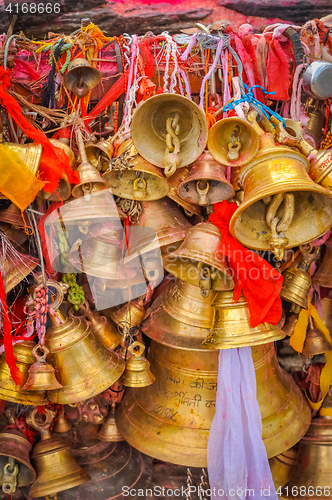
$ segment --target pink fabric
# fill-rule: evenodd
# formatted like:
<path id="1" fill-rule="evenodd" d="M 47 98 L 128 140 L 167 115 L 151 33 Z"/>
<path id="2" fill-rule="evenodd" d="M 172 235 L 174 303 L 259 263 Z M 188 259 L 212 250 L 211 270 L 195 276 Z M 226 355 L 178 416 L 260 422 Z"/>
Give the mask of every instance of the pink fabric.
<path id="1" fill-rule="evenodd" d="M 207 450 L 208 472 L 211 491 L 211 500 L 222 498 L 229 500 L 249 500 L 253 498 L 257 500 L 278 500 L 274 485 L 264 444 L 262 440 L 262 423 L 260 411 L 256 397 L 256 377 L 250 347 L 244 347 L 239 349 L 232 349 L 220 350 L 216 406 L 216 412 L 211 427 Z"/>
<path id="2" fill-rule="evenodd" d="M 249 57 L 242 42 L 238 36 L 234 34 L 234 38 L 235 42 L 236 50 L 240 58 L 246 73 L 248 79 L 249 87 L 254 86 L 256 85 L 255 78 L 253 68 Z M 257 89 L 255 88 L 254 87 L 253 92 L 256 99 L 257 99 Z"/>
<path id="3" fill-rule="evenodd" d="M 203 109 L 204 103 L 205 88 L 206 80 L 207 82 L 210 78 L 215 69 L 220 56 L 223 44 L 223 40 L 220 40 L 220 41 L 217 48 L 213 63 L 210 68 L 208 72 L 205 76 L 202 82 L 200 92 L 200 101 L 199 106 Z"/>
<path id="4" fill-rule="evenodd" d="M 196 43 L 196 39 L 197 33 L 193 34 L 188 45 L 186 49 L 180 58 L 182 61 L 186 61 L 190 54 L 193 47 L 194 47 Z"/>
<path id="5" fill-rule="evenodd" d="M 319 238 L 316 239 L 312 241 L 312 245 L 315 246 L 320 246 L 324 244 L 329 238 L 331 235 L 331 229 L 329 229 L 324 235 Z"/>
<path id="6" fill-rule="evenodd" d="M 221 53 L 221 55 L 222 69 L 224 78 L 223 79 L 224 86 L 223 99 L 223 103 L 224 107 L 227 104 L 231 97 L 228 80 L 228 69 L 229 53 L 228 48 Z M 227 118 L 227 111 L 223 111 L 223 118 Z"/>

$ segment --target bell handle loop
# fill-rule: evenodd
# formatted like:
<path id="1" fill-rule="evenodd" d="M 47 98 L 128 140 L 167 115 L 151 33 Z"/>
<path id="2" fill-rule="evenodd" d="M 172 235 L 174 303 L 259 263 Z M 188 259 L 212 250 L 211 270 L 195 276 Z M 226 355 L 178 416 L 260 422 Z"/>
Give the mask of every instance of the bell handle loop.
<path id="1" fill-rule="evenodd" d="M 45 408 L 45 414 L 46 418 L 44 422 L 39 422 L 36 417 L 38 411 L 38 407 L 36 407 L 27 415 L 26 419 L 26 423 L 32 427 L 40 432 L 42 440 L 49 439 L 51 435 L 49 428 L 53 420 L 57 413 L 56 411 L 53 411 L 46 407 Z"/>
<path id="2" fill-rule="evenodd" d="M 300 251 L 302 255 L 303 262 L 300 264 L 302 264 L 301 268 L 304 266 L 308 269 L 311 263 L 315 261 L 318 257 L 320 253 L 320 247 L 318 246 L 313 247 L 312 243 L 310 243 L 306 245 L 300 245 Z"/>
<path id="3" fill-rule="evenodd" d="M 134 180 L 133 185 L 133 196 L 135 200 L 141 200 L 145 197 L 146 193 L 147 184 L 145 179 L 140 177 L 139 177 Z"/>
<path id="4" fill-rule="evenodd" d="M 265 133 L 264 131 L 259 125 L 257 121 L 258 112 L 254 109 L 251 109 L 247 115 L 246 116 L 248 122 L 253 126 L 258 137 L 263 137 Z"/>
<path id="5" fill-rule="evenodd" d="M 171 164 L 172 165 L 167 165 L 164 169 L 165 176 L 167 177 L 171 177 L 175 173 L 177 168 L 176 161 L 173 160 Z"/>
<path id="6" fill-rule="evenodd" d="M 32 349 L 32 353 L 35 357 L 38 363 L 39 362 L 46 362 L 47 355 L 49 354 L 49 350 L 48 349 L 45 345 L 38 344 Z M 42 355 L 38 354 L 38 350 L 42 352 Z"/>
<path id="7" fill-rule="evenodd" d="M 64 299 L 64 295 L 68 289 L 69 285 L 65 283 L 60 283 L 54 280 L 47 280 L 46 285 L 48 289 L 52 287 L 55 288 L 56 292 L 54 301 L 50 304 L 48 304 L 48 308 L 52 308 L 54 311 L 57 310 L 62 303 Z M 35 281 L 36 285 L 41 285 L 42 283 L 42 275 L 39 275 L 35 277 Z M 36 299 L 36 293 L 34 290 L 34 299 Z"/>
<path id="8" fill-rule="evenodd" d="M 136 358 L 140 358 L 142 355 L 145 349 L 145 345 L 138 341 L 134 341 L 128 348 L 128 350 L 132 356 Z"/>

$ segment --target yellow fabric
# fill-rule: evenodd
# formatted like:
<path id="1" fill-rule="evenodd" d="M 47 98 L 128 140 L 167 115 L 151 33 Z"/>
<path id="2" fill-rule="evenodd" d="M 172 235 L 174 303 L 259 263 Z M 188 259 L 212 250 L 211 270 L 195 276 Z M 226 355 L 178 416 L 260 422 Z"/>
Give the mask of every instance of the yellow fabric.
<path id="1" fill-rule="evenodd" d="M 14 203 L 21 211 L 25 210 L 28 206 L 35 198 L 37 194 L 43 187 L 45 183 L 41 181 L 33 174 L 29 168 L 18 155 L 17 153 L 4 144 L 0 144 L 0 192 Z"/>
<path id="2" fill-rule="evenodd" d="M 309 319 L 309 310 L 302 309 L 299 315 L 298 320 L 294 329 L 294 331 L 290 339 L 290 345 L 298 352 L 302 352 L 306 336 L 307 327 Z"/>
<path id="3" fill-rule="evenodd" d="M 319 415 L 324 416 L 330 416 L 331 418 L 332 414 L 332 408 L 321 408 L 320 413 L 319 411 Z"/>

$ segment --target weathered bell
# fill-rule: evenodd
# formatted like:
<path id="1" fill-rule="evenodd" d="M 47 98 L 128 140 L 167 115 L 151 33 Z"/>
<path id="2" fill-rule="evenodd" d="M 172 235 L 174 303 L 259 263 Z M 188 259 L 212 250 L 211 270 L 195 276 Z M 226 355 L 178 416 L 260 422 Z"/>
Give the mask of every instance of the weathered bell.
<path id="1" fill-rule="evenodd" d="M 45 422 L 41 423 L 37 421 L 36 416 L 38 410 L 36 407 L 27 417 L 26 422 L 39 431 L 41 435 L 41 440 L 35 446 L 31 457 L 37 472 L 37 479 L 30 488 L 29 497 L 36 498 L 47 496 L 54 496 L 58 492 L 63 491 L 89 481 L 90 477 L 76 462 L 70 453 L 69 446 L 57 438 L 52 436 L 49 430 L 54 415 L 55 414 L 45 407 L 46 417 Z"/>
<path id="2" fill-rule="evenodd" d="M 218 362 L 218 351 L 191 349 L 188 342 L 186 349 L 176 348 L 160 344 L 152 340 L 148 357 L 157 380 L 149 387 L 138 390 L 129 388 L 115 411 L 116 422 L 119 430 L 127 442 L 140 451 L 160 460 L 192 467 L 206 467 L 207 462 L 206 453 L 210 427 L 215 411 Z M 257 398 L 261 411 L 263 431 L 262 437 L 269 458 L 284 452 L 299 441 L 310 425 L 311 414 L 309 406 L 300 390 L 290 375 L 283 371 L 277 360 L 274 343 L 252 347 L 252 354 L 255 367 L 257 386 Z"/>
<path id="3" fill-rule="evenodd" d="M 258 250 L 271 250 L 280 261 L 283 257 L 284 249 L 293 247 L 307 243 L 324 234 L 330 226 L 332 211 L 332 196 L 327 190 L 316 184 L 311 180 L 307 173 L 309 166 L 308 160 L 298 152 L 284 146 L 276 146 L 272 136 L 268 134 L 262 134 L 260 144 L 260 150 L 254 160 L 241 168 L 238 180 L 240 186 L 244 191 L 244 199 L 233 215 L 229 227 L 232 236 L 236 238 L 246 247 Z"/>
<path id="4" fill-rule="evenodd" d="M 18 207 L 13 203 L 12 202 L 6 210 L 1 210 L 0 213 L 0 221 L 6 223 L 13 225 L 17 227 L 24 227 L 25 223 L 23 219 L 21 211 L 19 207 Z"/>
<path id="5" fill-rule="evenodd" d="M 129 353 L 133 356 L 126 360 L 126 367 L 119 381 L 119 383 L 127 387 L 142 388 L 150 385 L 155 382 L 155 377 L 150 369 L 150 364 L 148 360 L 142 356 L 145 349 L 145 345 L 135 340 L 128 348 Z"/>
<path id="6" fill-rule="evenodd" d="M 0 399 L 26 405 L 34 405 L 34 406 L 47 404 L 48 400 L 45 395 L 45 391 L 31 391 L 23 390 L 20 386 L 15 383 L 10 374 L 10 371 L 5 359 L 5 352 L 0 357 Z M 16 364 L 23 376 L 22 386 L 24 385 L 28 377 L 28 371 L 30 366 L 35 362 L 35 358 L 32 353 L 35 343 L 31 341 L 24 341 L 13 345 L 13 350 Z"/>
<path id="7" fill-rule="evenodd" d="M 108 415 L 105 421 L 104 421 L 98 434 L 98 440 L 106 442 L 117 442 L 124 441 L 124 439 L 117 427 L 115 420 L 115 402 L 110 407 Z"/>
<path id="8" fill-rule="evenodd" d="M 180 169 L 177 169 L 175 173 L 171 176 L 167 178 L 169 189 L 167 196 L 174 201 L 179 205 L 183 207 L 186 213 L 191 216 L 194 214 L 201 216 L 201 210 L 199 206 L 188 202 L 188 201 L 181 198 L 178 192 L 178 187 L 180 183 L 186 178 L 189 172 L 189 167 L 184 167 Z"/>
<path id="9" fill-rule="evenodd" d="M 30 274 L 35 268 L 39 264 L 39 260 L 29 255 L 23 254 L 16 251 L 15 257 L 4 256 L 1 252 L 0 259 L 0 266 L 3 279 L 4 287 L 6 294 L 11 290 Z"/>
<path id="10" fill-rule="evenodd" d="M 121 335 L 112 321 L 108 320 L 107 318 L 96 311 L 91 311 L 89 304 L 88 304 L 86 300 L 85 304 L 86 316 L 90 323 L 91 328 L 94 334 L 102 345 L 108 349 L 113 350 L 118 347 L 121 341 Z"/>
<path id="11" fill-rule="evenodd" d="M 315 355 L 323 354 L 328 351 L 332 351 L 332 344 L 326 339 L 324 335 L 321 331 L 314 327 L 313 319 L 309 316 L 309 330 L 308 328 L 302 351 L 302 356 L 312 357 Z"/>
<path id="12" fill-rule="evenodd" d="M 299 315 L 295 313 L 294 313 L 287 315 L 284 325 L 282 326 L 282 330 L 284 334 L 290 337 L 294 332 L 295 327 L 297 323 Z"/>
<path id="13" fill-rule="evenodd" d="M 115 169 L 105 172 L 102 177 L 108 184 L 113 195 L 132 200 L 145 201 L 157 200 L 167 196 L 169 189 L 168 184 L 160 169 L 148 162 L 139 155 L 131 140 L 127 140 L 119 146 L 117 157 L 121 156 L 126 164 L 127 168 L 123 169 Z"/>
<path id="14" fill-rule="evenodd" d="M 179 248 L 174 252 L 164 256 L 163 261 L 165 269 L 179 279 L 200 287 L 203 296 L 207 296 L 210 290 L 229 290 L 234 288 L 234 283 L 227 265 L 225 258 L 219 251 L 221 240 L 219 229 L 210 222 L 204 222 L 191 227 L 186 233 L 185 239 Z"/>
<path id="15" fill-rule="evenodd" d="M 124 362 L 114 351 L 107 350 L 94 335 L 87 321 L 72 317 L 64 318 L 58 310 L 57 314 L 62 324 L 57 324 L 56 319 L 51 318 L 55 324 L 46 331 L 45 344 L 50 351 L 49 360 L 57 369 L 58 379 L 63 387 L 59 389 L 48 392 L 49 399 L 54 403 L 67 404 L 83 401 L 102 392 L 112 385 L 121 375 L 125 369 Z"/>
<path id="16" fill-rule="evenodd" d="M 115 324 L 116 324 L 120 331 L 128 330 L 133 327 L 140 325 L 145 315 L 144 300 L 140 297 L 129 302 L 120 308 L 111 312 L 111 317 Z"/>
<path id="17" fill-rule="evenodd" d="M 259 137 L 255 129 L 248 120 L 237 117 L 229 117 L 221 120 L 214 124 L 209 132 L 208 141 L 208 148 L 212 156 L 221 164 L 235 167 L 247 164 L 256 156 L 259 146 Z"/>
<path id="18" fill-rule="evenodd" d="M 314 275 L 312 279 L 314 285 L 328 288 L 332 288 L 332 238 L 330 237 L 325 243 L 325 254 L 320 264 L 318 269 Z"/>
<path id="19" fill-rule="evenodd" d="M 142 206 L 143 210 L 141 216 L 136 224 L 131 225 L 131 232 L 129 232 L 129 242 L 128 246 L 131 254 L 140 253 L 146 253 L 159 248 L 162 254 L 170 253 L 176 249 L 183 240 L 187 229 L 193 227 L 175 203 L 166 197 L 159 200 L 142 202 Z M 136 229 L 132 231 L 132 228 L 142 228 L 141 232 Z"/>
<path id="20" fill-rule="evenodd" d="M 28 378 L 22 389 L 30 391 L 45 391 L 59 389 L 63 387 L 56 378 L 55 374 L 55 370 L 53 366 L 49 363 L 47 363 L 46 358 L 49 351 L 45 346 L 38 345 L 33 348 L 32 353 L 36 357 L 36 362 L 31 365 L 28 371 Z M 42 351 L 42 355 L 39 354 L 38 351 Z"/>
<path id="21" fill-rule="evenodd" d="M 254 328 L 250 327 L 250 314 L 247 302 L 242 294 L 240 298 L 237 302 L 233 302 L 233 291 L 218 292 L 212 303 L 213 313 L 213 317 L 212 326 L 208 336 L 202 343 L 205 348 L 214 349 L 225 349 L 259 345 L 276 341 L 285 337 L 285 335 L 278 326 L 274 326 L 267 323 L 263 323 Z"/>
<path id="22" fill-rule="evenodd" d="M 297 458 L 292 475 L 282 489 L 282 493 L 281 498 L 289 498 L 293 499 L 298 498 L 296 492 L 302 491 L 302 498 L 307 499 L 321 497 L 331 499 L 332 483 L 331 465 L 332 455 L 332 395 L 330 390 L 329 394 L 325 399 L 319 414 L 318 418 L 313 418 L 308 431 L 299 443 Z"/>
<path id="23" fill-rule="evenodd" d="M 203 151 L 206 144 L 208 133 L 208 126 L 204 112 L 192 100 L 177 94 L 166 93 L 153 96 L 145 101 L 136 109 L 132 119 L 131 132 L 133 142 L 140 155 L 146 160 L 154 165 L 165 169 L 166 176 L 172 175 L 176 169 L 186 166 L 194 162 Z"/>
<path id="24" fill-rule="evenodd" d="M 295 446 L 281 454 L 269 459 L 269 463 L 273 480 L 276 490 L 279 488 L 284 486 L 288 481 L 293 471 L 296 461 L 299 447 Z"/>
<path id="25" fill-rule="evenodd" d="M 107 162 L 107 169 L 109 163 L 112 159 L 114 150 L 112 142 L 112 138 L 107 138 L 109 139 L 99 141 L 98 143 L 91 143 L 93 142 L 86 143 L 85 147 L 88 160 L 98 171 L 103 171 L 105 167 L 103 167 L 103 163 Z"/>
<path id="26" fill-rule="evenodd" d="M 191 168 L 187 177 L 179 183 L 178 190 L 180 197 L 192 204 L 203 206 L 214 204 L 221 201 L 231 199 L 234 195 L 234 190 L 232 186 L 225 178 L 226 167 L 217 162 L 208 151 L 205 151 L 196 161 Z"/>
<path id="27" fill-rule="evenodd" d="M 92 164 L 88 161 L 83 140 L 82 133 L 78 130 L 76 133 L 76 138 L 80 154 L 81 162 L 77 169 L 79 176 L 80 182 L 73 187 L 72 194 L 73 197 L 78 198 L 82 196 L 90 195 L 93 191 L 94 192 L 102 190 L 109 188 L 107 182 L 103 180 L 100 174 Z"/>
<path id="28" fill-rule="evenodd" d="M 63 78 L 63 83 L 66 88 L 71 91 L 75 95 L 80 98 L 85 97 L 101 80 L 101 75 L 100 71 L 90 65 L 90 64 L 86 59 L 82 58 L 76 58 L 69 63 L 67 72 Z"/>
<path id="29" fill-rule="evenodd" d="M 9 428 L 5 428 L 0 434 L 0 482 L 3 492 L 10 496 L 18 489 L 16 488 L 30 486 L 34 481 L 37 475 L 30 462 L 29 453 L 33 447 L 23 433 L 16 428 L 14 415 L 15 409 L 11 408 L 6 410 L 7 415 L 11 424 Z"/>

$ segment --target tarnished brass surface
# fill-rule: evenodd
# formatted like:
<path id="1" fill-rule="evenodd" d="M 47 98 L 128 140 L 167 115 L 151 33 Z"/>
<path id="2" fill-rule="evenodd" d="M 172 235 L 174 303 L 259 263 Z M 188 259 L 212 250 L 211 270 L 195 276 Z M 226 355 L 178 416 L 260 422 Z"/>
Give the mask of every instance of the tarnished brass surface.
<path id="1" fill-rule="evenodd" d="M 46 358 L 49 351 L 45 346 L 38 345 L 33 348 L 32 353 L 36 357 L 36 362 L 31 365 L 28 372 L 28 378 L 26 382 L 22 387 L 22 389 L 31 391 L 44 391 L 58 389 L 63 386 L 57 381 L 55 374 L 55 369 L 51 364 L 46 362 Z M 38 351 L 42 351 L 42 355 L 39 354 Z"/>
<path id="2" fill-rule="evenodd" d="M 234 188 L 225 178 L 226 167 L 217 162 L 208 151 L 205 151 L 194 163 L 185 179 L 182 180 L 178 186 L 178 190 L 180 197 L 189 203 L 204 206 L 230 199 L 234 196 Z"/>
<path id="3" fill-rule="evenodd" d="M 311 357 L 315 355 L 319 355 L 332 350 L 332 344 L 327 340 L 322 332 L 318 329 L 314 327 L 313 322 L 311 317 L 309 320 L 310 328 L 307 332 L 301 355 Z"/>
<path id="4" fill-rule="evenodd" d="M 276 341 L 285 337 L 285 334 L 276 326 L 271 325 L 267 323 L 263 323 L 254 328 L 250 327 L 250 314 L 247 302 L 242 294 L 237 303 L 233 302 L 233 291 L 228 292 L 218 292 L 212 303 L 213 315 L 212 326 L 208 336 L 202 343 L 205 348 L 214 349 L 225 349 L 259 345 Z"/>
<path id="5" fill-rule="evenodd" d="M 109 409 L 109 411 L 106 419 L 103 423 L 99 431 L 98 436 L 98 440 L 105 442 L 117 442 L 124 441 L 124 439 L 117 427 L 115 420 L 115 404 L 112 404 Z"/>
<path id="6" fill-rule="evenodd" d="M 128 159 L 128 168 L 121 170 L 113 169 L 104 173 L 102 177 L 108 184 L 112 193 L 117 196 L 128 199 L 142 201 L 148 201 L 161 199 L 167 195 L 169 190 L 168 184 L 160 169 L 150 163 L 140 156 L 131 141 L 126 141 L 119 147 L 118 154 L 126 152 Z"/>
<path id="7" fill-rule="evenodd" d="M 332 238 L 329 238 L 325 243 L 325 254 L 320 264 L 318 269 L 314 275 L 312 279 L 314 285 L 328 288 L 332 288 Z"/>
<path id="8" fill-rule="evenodd" d="M 275 146 L 272 139 L 266 134 L 262 139 L 261 148 L 255 159 L 241 169 L 239 176 L 239 184 L 244 190 L 244 200 L 233 215 L 230 224 L 230 233 L 235 237 L 246 247 L 260 250 L 267 250 L 271 249 L 272 230 L 266 221 L 267 206 L 263 199 L 281 193 L 294 194 L 294 215 L 288 227 L 282 233 L 286 241 L 282 248 L 289 248 L 307 243 L 324 234 L 331 224 L 332 208 L 332 198 L 330 192 L 313 182 L 306 172 L 309 164 L 306 158 L 298 152 L 284 146 Z M 283 203 L 277 211 L 276 215 L 280 221 L 284 214 Z"/>
<path id="9" fill-rule="evenodd" d="M 206 450 L 210 427 L 215 410 L 218 358 L 218 351 L 176 349 L 151 341 L 149 356 L 152 370 L 156 377 L 156 382 L 149 387 L 140 390 L 128 389 L 116 411 L 116 422 L 121 433 L 128 442 L 139 450 L 160 460 L 193 467 L 206 467 Z M 273 342 L 251 348 L 255 366 L 257 385 L 257 399 L 261 410 L 263 429 L 263 440 L 269 458 L 282 453 L 299 441 L 309 427 L 311 415 L 310 409 L 301 391 L 290 376 L 284 372 L 278 363 Z"/>
<path id="10" fill-rule="evenodd" d="M 247 120 L 237 117 L 229 117 L 221 120 L 214 124 L 209 132 L 208 141 L 208 148 L 211 154 L 217 161 L 223 165 L 227 165 L 237 167 L 248 163 L 256 156 L 259 146 L 259 138 L 253 126 Z M 229 154 L 235 148 L 237 152 L 232 159 Z M 237 138 L 231 135 L 235 133 L 239 140 L 239 144 L 237 148 Z"/>
<path id="11" fill-rule="evenodd" d="M 179 248 L 174 252 L 164 256 L 163 263 L 166 270 L 181 280 L 185 281 L 193 285 L 201 287 L 202 275 L 202 268 L 209 267 L 211 275 L 210 289 L 215 290 L 229 290 L 234 287 L 234 283 L 223 255 L 219 252 L 219 248 L 221 240 L 219 229 L 211 223 L 204 222 L 191 227 L 186 233 L 185 239 Z"/>
<path id="12" fill-rule="evenodd" d="M 20 386 L 15 383 L 10 374 L 9 368 L 5 360 L 5 352 L 0 357 L 0 399 L 26 405 L 42 405 L 47 404 L 48 400 L 45 395 L 45 391 L 31 391 L 23 390 Z M 24 385 L 28 377 L 28 371 L 30 366 L 35 362 L 35 358 L 32 353 L 35 343 L 31 341 L 24 341 L 13 345 L 14 356 L 16 361 L 16 364 L 23 376 L 22 386 Z"/>
<path id="13" fill-rule="evenodd" d="M 321 301 L 323 314 L 322 315 L 322 319 L 325 325 L 326 325 L 330 332 L 332 331 L 332 295 L 330 290 L 328 296 L 322 299 Z"/>
<path id="14" fill-rule="evenodd" d="M 119 379 L 125 368 L 123 360 L 114 352 L 106 349 L 93 334 L 87 322 L 73 317 L 69 317 L 61 324 L 50 327 L 46 333 L 45 344 L 50 351 L 49 360 L 57 369 L 57 378 L 63 386 L 61 389 L 49 391 L 48 395 L 50 400 L 55 403 L 65 404 L 83 401 L 105 390 Z"/>
<path id="15" fill-rule="evenodd" d="M 189 167 L 184 167 L 180 169 L 177 169 L 175 173 L 171 176 L 167 178 L 167 180 L 169 187 L 169 191 L 167 195 L 170 198 L 185 209 L 188 213 L 195 214 L 201 216 L 201 210 L 199 206 L 193 204 L 188 202 L 188 201 L 183 199 L 179 196 L 178 189 L 179 184 L 185 179 L 189 172 Z"/>
<path id="16" fill-rule="evenodd" d="M 269 463 L 271 471 L 274 484 L 276 489 L 285 485 L 289 479 L 293 471 L 297 456 L 298 450 L 297 446 L 295 446 L 281 454 L 269 459 Z"/>
<path id="17" fill-rule="evenodd" d="M 73 92 L 73 94 L 80 98 L 85 97 L 101 80 L 101 74 L 99 70 L 91 66 L 87 60 L 83 58 L 76 58 L 71 61 L 68 66 L 67 72 L 63 78 L 63 83 L 65 87 L 69 90 Z"/>
<path id="18" fill-rule="evenodd" d="M 17 428 L 9 428 L 0 433 L 0 486 L 3 482 L 4 467 L 8 462 L 8 457 L 12 457 L 18 465 L 19 469 L 17 477 L 17 487 L 30 486 L 36 478 L 36 474 L 30 462 L 29 454 L 32 448 L 32 446 L 25 436 Z"/>
<path id="19" fill-rule="evenodd" d="M 293 313 L 288 315 L 284 324 L 282 327 L 282 331 L 288 336 L 291 336 L 294 332 L 295 327 L 298 320 L 298 317 L 299 315 L 295 313 Z"/>
<path id="20" fill-rule="evenodd" d="M 139 154 L 149 162 L 159 167 L 164 167 L 163 160 L 165 155 L 167 130 L 166 125 L 167 120 L 179 113 L 179 130 L 177 137 L 180 142 L 180 150 L 177 154 L 178 160 L 178 168 L 184 167 L 194 162 L 203 151 L 206 144 L 208 133 L 208 126 L 204 112 L 191 100 L 178 94 L 172 94 L 166 93 L 153 96 L 141 104 L 136 110 L 133 116 L 131 128 L 132 140 Z"/>
<path id="21" fill-rule="evenodd" d="M 103 161 L 109 162 L 112 158 L 114 150 L 112 142 L 112 138 L 108 138 L 110 139 L 102 140 L 95 144 L 90 142 L 91 143 L 86 143 L 85 148 L 87 156 L 88 161 L 98 170 L 102 170 L 102 165 Z"/>
<path id="22" fill-rule="evenodd" d="M 283 276 L 283 281 L 282 288 L 280 294 L 281 297 L 289 302 L 299 305 L 301 308 L 308 309 L 308 297 L 311 286 L 311 279 L 310 275 L 306 272 L 298 268 L 291 268 L 284 271 Z"/>
<path id="23" fill-rule="evenodd" d="M 139 388 L 149 386 L 155 382 L 155 377 L 151 371 L 149 362 L 143 355 L 145 348 L 144 344 L 137 341 L 135 341 L 128 347 L 128 351 L 132 357 L 128 358 L 126 362 L 126 367 L 119 381 L 119 383 L 127 387 L 134 387 Z"/>
<path id="24" fill-rule="evenodd" d="M 35 268 L 38 264 L 39 260 L 29 255 L 23 254 L 16 251 L 17 258 L 10 258 L 7 256 L 1 256 L 0 260 L 3 278 L 4 287 L 6 294 L 11 290 L 30 274 Z"/>
<path id="25" fill-rule="evenodd" d="M 125 329 L 129 330 L 129 328 L 140 325 L 145 315 L 145 310 L 142 298 L 140 297 L 129 302 L 120 308 L 116 310 L 112 311 L 110 315 L 114 322 L 121 331 Z"/>

